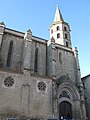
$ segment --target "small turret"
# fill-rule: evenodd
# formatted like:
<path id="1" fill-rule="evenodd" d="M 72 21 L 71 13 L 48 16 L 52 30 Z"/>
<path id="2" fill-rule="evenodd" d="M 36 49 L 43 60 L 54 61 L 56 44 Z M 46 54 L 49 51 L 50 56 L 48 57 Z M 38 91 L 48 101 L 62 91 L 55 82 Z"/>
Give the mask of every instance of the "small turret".
<path id="1" fill-rule="evenodd" d="M 6 27 L 4 22 L 1 22 L 0 25 L 0 27 Z"/>

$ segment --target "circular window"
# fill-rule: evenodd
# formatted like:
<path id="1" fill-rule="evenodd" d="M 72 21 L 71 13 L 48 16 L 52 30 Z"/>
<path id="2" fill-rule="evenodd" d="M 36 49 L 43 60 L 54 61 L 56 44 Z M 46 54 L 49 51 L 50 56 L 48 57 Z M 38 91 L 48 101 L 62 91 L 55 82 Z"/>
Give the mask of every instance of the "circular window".
<path id="1" fill-rule="evenodd" d="M 63 92 L 59 95 L 59 98 L 65 97 L 70 99 L 70 98 L 69 94 L 65 91 L 61 91 Z"/>
<path id="2" fill-rule="evenodd" d="M 4 80 L 4 84 L 6 87 L 10 87 L 13 86 L 14 82 L 14 79 L 10 76 L 6 77 Z"/>
<path id="3" fill-rule="evenodd" d="M 46 84 L 43 82 L 39 82 L 38 85 L 38 89 L 41 91 L 45 91 L 46 89 Z"/>

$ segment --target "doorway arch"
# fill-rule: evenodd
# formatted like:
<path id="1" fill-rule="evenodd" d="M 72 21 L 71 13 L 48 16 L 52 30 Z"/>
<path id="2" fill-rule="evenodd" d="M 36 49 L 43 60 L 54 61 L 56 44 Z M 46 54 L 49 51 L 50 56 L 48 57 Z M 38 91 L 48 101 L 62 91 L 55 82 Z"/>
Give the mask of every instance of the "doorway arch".
<path id="1" fill-rule="evenodd" d="M 68 101 L 64 101 L 60 103 L 59 106 L 59 120 L 66 119 L 72 119 L 72 107 L 71 103 L 67 102 Z"/>

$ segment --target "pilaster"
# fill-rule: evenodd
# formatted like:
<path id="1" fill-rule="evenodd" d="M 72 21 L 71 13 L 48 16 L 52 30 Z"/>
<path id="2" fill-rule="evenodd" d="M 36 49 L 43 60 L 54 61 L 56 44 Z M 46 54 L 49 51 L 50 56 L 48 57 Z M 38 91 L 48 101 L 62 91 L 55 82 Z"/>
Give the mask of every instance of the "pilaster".
<path id="1" fill-rule="evenodd" d="M 73 48 L 75 58 L 76 66 L 76 73 L 77 71 L 76 76 L 77 74 L 76 79 L 77 79 L 76 83 L 81 83 L 81 76 L 80 69 L 78 56 L 78 51 L 76 46 L 74 49 Z"/>
<path id="2" fill-rule="evenodd" d="M 28 118 L 29 114 L 29 109 L 30 95 L 30 88 L 29 84 L 25 84 L 27 85 L 23 85 L 22 87 L 21 100 L 21 111 L 22 115 L 27 116 Z"/>
<path id="3" fill-rule="evenodd" d="M 48 69 L 49 73 L 48 73 L 54 80 L 56 77 L 56 68 L 55 70 L 56 66 L 55 68 L 56 64 L 55 53 L 56 48 L 55 47 L 55 39 L 52 37 L 48 44 Z"/>
<path id="4" fill-rule="evenodd" d="M 52 76 L 54 80 L 56 77 L 56 71 L 55 73 L 56 69 L 55 70 L 56 66 L 55 68 L 56 64 L 55 53 L 56 48 L 55 47 L 55 43 L 53 43 L 51 44 L 52 50 Z"/>
<path id="5" fill-rule="evenodd" d="M 1 48 L 3 37 L 5 26 L 5 25 L 2 21 L 0 24 L 0 50 Z"/>
<path id="6" fill-rule="evenodd" d="M 82 119 L 81 117 L 82 120 L 86 120 L 86 114 L 85 105 L 84 94 L 84 90 L 83 85 L 81 80 L 81 76 L 79 62 L 78 55 L 78 51 L 76 47 L 75 46 L 74 53 L 74 54 L 76 62 L 76 71 L 77 73 L 76 72 L 77 76 L 76 86 L 78 87 L 80 96 L 80 105 L 81 111 L 81 115 Z"/>
<path id="7" fill-rule="evenodd" d="M 32 38 L 32 34 L 31 30 L 28 30 L 25 34 L 24 38 L 25 42 L 24 47 L 24 63 L 23 64 L 24 70 L 30 71 L 31 70 L 30 66 L 31 54 L 31 46 Z"/>

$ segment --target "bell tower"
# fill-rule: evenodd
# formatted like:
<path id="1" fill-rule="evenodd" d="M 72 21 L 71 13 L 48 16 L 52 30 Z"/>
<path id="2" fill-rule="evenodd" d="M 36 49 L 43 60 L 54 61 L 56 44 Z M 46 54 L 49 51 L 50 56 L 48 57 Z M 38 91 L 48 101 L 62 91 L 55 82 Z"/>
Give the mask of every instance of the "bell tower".
<path id="1" fill-rule="evenodd" d="M 70 35 L 70 28 L 68 24 L 68 23 L 65 22 L 60 11 L 59 6 L 57 6 L 55 15 L 54 20 L 54 21 L 50 27 L 50 39 L 53 37 L 55 39 L 55 43 L 68 47 L 71 47 L 71 42 L 70 38 L 71 40 Z"/>

